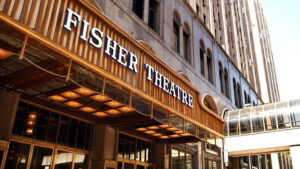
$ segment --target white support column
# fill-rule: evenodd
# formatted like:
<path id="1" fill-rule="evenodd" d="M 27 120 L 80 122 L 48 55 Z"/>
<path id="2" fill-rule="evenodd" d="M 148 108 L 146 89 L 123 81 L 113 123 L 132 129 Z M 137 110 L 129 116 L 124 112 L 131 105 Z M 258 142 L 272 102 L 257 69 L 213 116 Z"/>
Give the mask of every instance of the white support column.
<path id="1" fill-rule="evenodd" d="M 149 10 L 149 0 L 144 0 L 144 8 L 143 12 L 144 10 L 143 17 L 143 21 L 147 24 L 148 24 L 148 20 Z"/>
<path id="2" fill-rule="evenodd" d="M 278 155 L 278 153 L 272 153 L 271 156 L 272 165 L 272 169 L 280 169 Z"/>
<path id="3" fill-rule="evenodd" d="M 296 146 L 294 147 L 290 147 L 290 151 L 292 159 L 292 164 L 293 168 L 297 169 L 300 168 L 300 159 L 299 161 L 300 157 L 300 146 Z"/>

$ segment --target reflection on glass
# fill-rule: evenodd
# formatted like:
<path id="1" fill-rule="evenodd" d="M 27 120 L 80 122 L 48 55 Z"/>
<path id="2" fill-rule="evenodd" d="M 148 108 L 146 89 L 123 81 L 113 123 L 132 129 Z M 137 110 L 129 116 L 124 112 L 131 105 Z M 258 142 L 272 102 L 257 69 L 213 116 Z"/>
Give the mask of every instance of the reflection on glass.
<path id="1" fill-rule="evenodd" d="M 181 151 L 179 151 L 179 168 L 181 169 L 185 169 L 185 153 Z"/>
<path id="2" fill-rule="evenodd" d="M 215 135 L 214 135 L 210 133 L 208 133 L 207 136 L 207 142 L 213 145 L 215 145 L 216 141 L 215 140 Z"/>
<path id="3" fill-rule="evenodd" d="M 252 168 L 253 169 L 258 169 L 258 156 L 254 155 L 256 156 L 251 156 Z"/>
<path id="4" fill-rule="evenodd" d="M 265 130 L 264 129 L 264 125 L 262 112 L 263 106 L 256 106 L 258 107 L 254 107 L 252 110 L 252 120 L 253 132 L 257 132 Z"/>
<path id="5" fill-rule="evenodd" d="M 266 130 L 275 130 L 277 128 L 276 121 L 275 108 L 275 104 L 269 104 L 264 106 L 265 122 L 265 126 Z"/>
<path id="6" fill-rule="evenodd" d="M 230 112 L 229 117 L 229 131 L 230 135 L 235 135 L 239 134 L 239 121 L 238 123 L 239 110 L 234 111 Z"/>
<path id="7" fill-rule="evenodd" d="M 37 129 L 35 137 L 38 140 L 44 140 L 42 141 L 46 140 L 47 131 L 49 118 L 50 112 L 46 110 L 43 109 L 42 108 L 38 114 L 37 127 L 36 127 Z"/>
<path id="8" fill-rule="evenodd" d="M 179 154 L 178 150 L 172 149 L 172 153 L 171 151 L 172 155 L 171 153 L 172 157 L 172 169 L 180 169 L 179 166 Z"/>
<path id="9" fill-rule="evenodd" d="M 10 144 L 7 156 L 5 165 L 5 169 L 26 169 L 27 164 L 28 162 L 28 158 L 30 147 L 30 145 L 14 142 L 10 142 Z"/>
<path id="10" fill-rule="evenodd" d="M 179 128 L 177 129 L 183 130 L 183 119 L 177 116 L 173 115 L 170 114 L 171 118 L 170 116 L 170 124 L 174 127 Z"/>
<path id="11" fill-rule="evenodd" d="M 73 153 L 66 152 L 62 151 L 57 151 L 57 153 L 55 157 L 55 169 L 70 169 L 72 168 L 73 154 Z"/>
<path id="12" fill-rule="evenodd" d="M 58 144 L 66 145 L 67 143 L 67 137 L 68 127 L 69 121 L 69 117 L 63 116 L 61 116 L 59 131 L 58 140 Z"/>
<path id="13" fill-rule="evenodd" d="M 289 104 L 290 108 L 291 116 L 292 123 L 294 127 L 296 126 L 300 126 L 300 100 L 292 100 L 294 101 L 290 101 L 290 106 Z"/>
<path id="14" fill-rule="evenodd" d="M 248 108 L 241 110 L 240 115 L 240 120 L 241 132 L 242 134 L 246 133 L 250 133 L 251 132 L 250 117 L 250 112 L 251 108 Z"/>
<path id="15" fill-rule="evenodd" d="M 25 104 L 21 102 L 20 102 L 17 113 L 16 114 L 14 125 L 13 133 L 17 135 L 22 135 L 22 131 L 26 129 L 23 128 L 25 128 L 27 115 L 27 104 Z"/>
<path id="16" fill-rule="evenodd" d="M 31 166 L 30 169 L 41 169 L 41 168 L 45 169 L 50 168 L 52 157 L 52 149 L 45 148 L 36 146 L 35 145 L 32 158 L 31 162 Z"/>
<path id="17" fill-rule="evenodd" d="M 249 169 L 249 157 L 247 156 L 243 157 L 240 157 L 240 163 L 241 169 Z"/>
<path id="18" fill-rule="evenodd" d="M 153 108 L 153 118 L 154 118 L 160 122 L 163 123 L 167 124 L 168 122 L 168 115 L 169 115 L 168 111 L 167 111 L 163 109 L 158 106 L 154 105 Z"/>
<path id="19" fill-rule="evenodd" d="M 133 94 L 132 97 L 132 107 L 141 113 L 146 115 L 150 115 L 151 113 L 151 103 L 137 95 Z"/>
<path id="20" fill-rule="evenodd" d="M 195 135 L 196 126 L 193 124 L 189 122 L 185 121 L 185 131 L 193 135 Z"/>
<path id="21" fill-rule="evenodd" d="M 288 103 L 286 102 L 281 102 L 276 104 L 276 110 L 278 125 L 279 128 L 284 128 L 291 127 L 290 119 L 287 109 Z"/>
<path id="22" fill-rule="evenodd" d="M 188 153 L 186 153 L 186 169 L 192 169 L 192 155 Z"/>
<path id="23" fill-rule="evenodd" d="M 47 141 L 55 143 L 56 142 L 56 138 L 58 127 L 59 115 L 55 113 L 51 113 L 51 115 L 48 126 Z"/>
<path id="24" fill-rule="evenodd" d="M 134 164 L 126 163 L 124 163 L 124 169 L 134 169 Z"/>
<path id="25" fill-rule="evenodd" d="M 75 156 L 74 169 L 88 169 L 88 161 L 89 159 L 87 155 L 77 154 Z"/>

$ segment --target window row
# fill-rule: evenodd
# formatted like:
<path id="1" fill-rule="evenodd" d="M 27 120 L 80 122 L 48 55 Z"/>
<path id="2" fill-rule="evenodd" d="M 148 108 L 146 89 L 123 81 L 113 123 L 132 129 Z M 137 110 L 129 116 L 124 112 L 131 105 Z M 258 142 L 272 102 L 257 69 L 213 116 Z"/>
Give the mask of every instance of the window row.
<path id="1" fill-rule="evenodd" d="M 52 168 L 53 165 L 55 169 L 88 169 L 89 157 L 85 154 L 81 154 L 69 151 L 69 152 L 61 150 L 56 148 L 33 145 L 17 142 L 11 141 L 9 147 L 7 157 L 5 163 L 5 169 L 26 169 L 28 165 L 31 169 Z"/>
<path id="2" fill-rule="evenodd" d="M 82 121 L 52 112 L 20 101 L 16 116 L 13 130 L 13 134 L 34 139 L 71 147 L 75 147 L 81 149 L 91 149 L 92 131 L 92 124 L 87 123 Z"/>

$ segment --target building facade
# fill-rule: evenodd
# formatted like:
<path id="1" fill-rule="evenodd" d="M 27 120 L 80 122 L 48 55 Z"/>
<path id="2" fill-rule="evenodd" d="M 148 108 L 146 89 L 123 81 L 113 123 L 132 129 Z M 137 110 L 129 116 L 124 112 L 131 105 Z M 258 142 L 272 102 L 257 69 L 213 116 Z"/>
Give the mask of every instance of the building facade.
<path id="1" fill-rule="evenodd" d="M 21 1 L 0 0 L 0 7 L 0 57 L 0 75 L 1 81 L 0 104 L 3 108 L 0 112 L 0 169 L 21 168 L 72 168 L 164 169 L 225 168 L 223 153 L 224 132 L 222 115 L 225 111 L 243 107 L 247 104 L 257 105 L 263 103 L 261 82 L 259 66 L 267 60 L 258 61 L 258 57 L 265 58 L 265 53 L 273 61 L 268 37 L 260 41 L 262 45 L 256 46 L 248 1 L 230 1 L 138 0 L 77 0 Z M 269 84 L 275 86 L 267 91 L 278 90 L 273 62 L 266 76 Z M 264 21 L 258 28 L 268 32 Z M 268 98 L 275 100 L 279 98 L 278 93 Z M 255 53 L 263 45 L 261 55 Z"/>

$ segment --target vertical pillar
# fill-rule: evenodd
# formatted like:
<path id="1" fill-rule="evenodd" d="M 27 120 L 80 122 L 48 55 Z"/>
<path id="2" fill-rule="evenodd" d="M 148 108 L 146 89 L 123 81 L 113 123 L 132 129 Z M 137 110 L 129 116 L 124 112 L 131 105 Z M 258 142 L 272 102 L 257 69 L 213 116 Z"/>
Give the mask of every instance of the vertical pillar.
<path id="1" fill-rule="evenodd" d="M 300 168 L 300 160 L 299 162 L 300 156 L 300 146 L 296 146 L 294 147 L 290 147 L 290 151 L 292 160 L 292 167 L 296 169 L 296 168 Z"/>
<path id="2" fill-rule="evenodd" d="M 170 154 L 167 152 L 170 152 L 170 149 L 169 151 L 167 150 L 171 148 L 169 147 L 164 143 L 157 143 L 155 149 L 156 149 L 155 152 L 155 157 L 154 162 L 156 166 L 156 168 L 169 169 L 170 164 L 169 160 L 170 158 Z"/>
<path id="3" fill-rule="evenodd" d="M 12 132 L 15 118 L 18 106 L 19 100 L 19 94 L 7 92 L 6 90 L 0 90 L 0 139 L 7 140 L 9 139 Z"/>
<path id="4" fill-rule="evenodd" d="M 208 71 L 207 58 L 208 56 L 207 51 L 208 50 L 204 49 L 204 73 L 206 78 L 208 79 Z"/>
<path id="5" fill-rule="evenodd" d="M 180 56 L 184 56 L 183 40 L 183 24 L 185 23 L 180 23 L 181 25 L 179 27 L 179 37 L 180 51 Z"/>
<path id="6" fill-rule="evenodd" d="M 272 153 L 271 156 L 272 165 L 272 169 L 280 169 L 279 164 L 278 154 L 276 153 Z"/>
<path id="7" fill-rule="evenodd" d="M 144 11 L 143 9 L 144 13 L 143 16 L 144 16 L 143 20 L 147 25 L 148 23 L 148 19 L 149 15 L 148 17 L 149 13 L 149 0 L 144 0 Z"/>
<path id="8" fill-rule="evenodd" d="M 102 124 L 98 125 L 95 125 L 94 131 L 93 146 L 93 152 L 94 152 L 92 160 L 92 168 L 103 169 L 104 169 L 105 163 L 106 160 L 115 161 L 116 159 L 116 152 L 115 154 L 117 141 L 116 134 L 116 129 L 108 125 Z"/>

